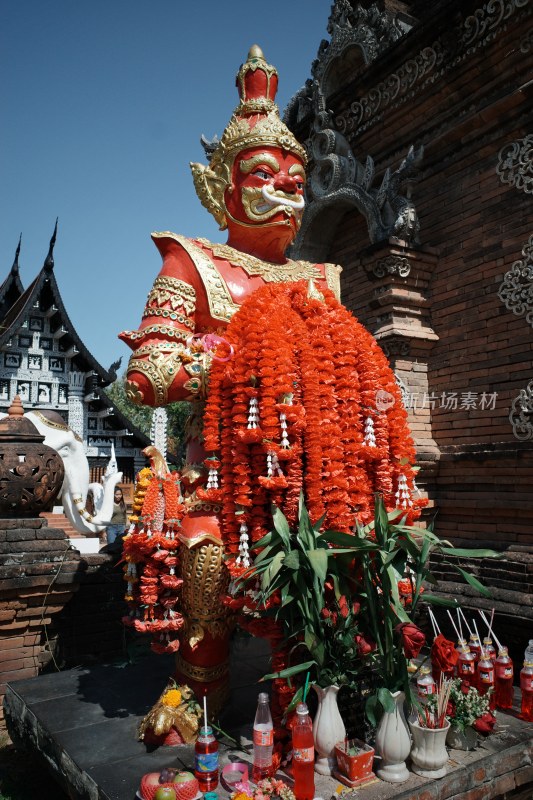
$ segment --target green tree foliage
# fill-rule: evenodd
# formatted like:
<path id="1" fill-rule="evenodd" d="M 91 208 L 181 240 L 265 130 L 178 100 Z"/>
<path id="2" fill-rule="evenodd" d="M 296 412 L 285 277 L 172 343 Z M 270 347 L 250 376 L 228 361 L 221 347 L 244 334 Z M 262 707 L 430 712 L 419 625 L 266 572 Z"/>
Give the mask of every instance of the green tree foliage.
<path id="1" fill-rule="evenodd" d="M 133 403 L 127 398 L 125 390 L 125 373 L 106 389 L 108 396 L 116 407 L 132 424 L 145 435 L 149 438 L 153 413 L 153 409 L 147 406 L 140 406 Z M 186 402 L 175 402 L 166 406 L 168 418 L 168 454 L 177 457 L 180 466 L 183 461 L 185 450 L 185 424 L 190 412 L 190 404 Z"/>

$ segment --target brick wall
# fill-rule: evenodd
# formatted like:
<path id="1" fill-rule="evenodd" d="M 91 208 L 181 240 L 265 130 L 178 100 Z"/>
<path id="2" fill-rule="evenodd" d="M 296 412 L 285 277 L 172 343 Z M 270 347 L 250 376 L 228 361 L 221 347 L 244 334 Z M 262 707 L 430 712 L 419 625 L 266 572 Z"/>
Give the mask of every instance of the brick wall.
<path id="1" fill-rule="evenodd" d="M 104 553 L 92 556 L 82 556 L 71 547 L 63 530 L 48 527 L 45 519 L 0 520 L 0 701 L 3 696 L 7 682 L 36 676 L 39 672 L 92 661 L 113 659 L 124 653 L 124 638 L 120 618 L 124 610 L 122 571 L 116 567 L 116 557 Z"/>
<path id="2" fill-rule="evenodd" d="M 419 25 L 365 68 L 344 79 L 325 100 L 334 124 L 359 101 L 365 110 L 355 128 L 348 127 L 346 135 L 354 155 L 363 165 L 368 155 L 374 160 L 377 188 L 387 167 L 394 171 L 412 146 L 425 152 L 410 194 L 420 219 L 420 240 L 412 249 L 437 255 L 424 295 L 425 305 L 413 301 L 410 277 L 388 276 L 377 282 L 365 266 L 372 248 L 364 214 L 344 200 L 337 202 L 337 224 L 331 237 L 332 206 L 327 209 L 328 228 L 323 234 L 330 243 L 323 260 L 339 262 L 344 268 L 341 283 L 343 301 L 377 337 L 387 324 L 383 317 L 383 299 L 389 291 L 396 295 L 395 325 L 401 324 L 403 287 L 409 321 L 402 335 L 408 347 L 390 355 L 391 364 L 410 391 L 418 395 L 418 407 L 410 409 L 410 425 L 420 453 L 429 441 L 430 469 L 420 476 L 437 510 L 436 533 L 462 546 L 491 545 L 506 552 L 507 558 L 486 576 L 505 621 L 510 623 L 518 639 L 526 637 L 524 624 L 531 625 L 533 552 L 533 442 L 515 439 L 509 416 L 512 402 L 533 377 L 533 331 L 524 314 L 517 316 L 505 307 L 497 294 L 505 274 L 522 255 L 522 249 L 533 232 L 531 194 L 502 182 L 497 172 L 500 150 L 533 132 L 533 87 L 530 76 L 532 4 L 507 3 L 505 19 L 480 0 L 443 0 L 437 5 L 419 4 Z M 424 315 L 435 336 L 425 351 L 415 348 L 409 333 Z M 295 133 L 302 142 L 313 134 L 311 115 L 294 122 Z M 458 584 L 444 580 L 443 591 L 457 596 Z M 321 218 L 315 218 L 314 236 Z"/>

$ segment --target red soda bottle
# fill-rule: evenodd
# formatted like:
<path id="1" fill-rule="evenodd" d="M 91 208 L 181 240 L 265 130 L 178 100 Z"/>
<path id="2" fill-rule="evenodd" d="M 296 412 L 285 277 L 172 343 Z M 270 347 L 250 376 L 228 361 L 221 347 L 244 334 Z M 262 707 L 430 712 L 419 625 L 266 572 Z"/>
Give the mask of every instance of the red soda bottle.
<path id="1" fill-rule="evenodd" d="M 436 692 L 436 684 L 434 679 L 431 674 L 429 667 L 423 665 L 420 669 L 416 682 L 418 699 L 424 704 L 429 696 L 430 696 Z"/>
<path id="2" fill-rule="evenodd" d="M 485 654 L 481 658 L 477 666 L 477 672 L 478 690 L 480 695 L 484 695 L 490 690 L 494 689 L 495 672 L 492 660 Z M 494 691 L 491 691 L 489 702 L 489 709 L 494 712 L 496 705 Z"/>
<path id="3" fill-rule="evenodd" d="M 522 696 L 520 718 L 533 723 L 533 662 L 525 661 L 520 674 L 520 685 Z"/>
<path id="4" fill-rule="evenodd" d="M 459 638 L 455 649 L 460 657 L 461 652 L 464 647 L 467 647 L 467 643 L 465 639 Z M 455 666 L 455 674 L 456 678 L 461 676 L 460 669 L 460 663 L 458 659 Z"/>
<path id="5" fill-rule="evenodd" d="M 485 653 L 491 661 L 495 662 L 497 655 L 492 640 L 488 637 L 484 637 L 483 642 L 483 649 Z"/>
<path id="6" fill-rule="evenodd" d="M 195 744 L 195 767 L 194 774 L 199 783 L 200 792 L 205 793 L 213 790 L 218 786 L 219 766 L 218 741 L 216 739 L 210 726 L 202 726 Z"/>
<path id="7" fill-rule="evenodd" d="M 458 676 L 469 681 L 473 685 L 475 684 L 476 674 L 476 670 L 475 665 L 476 663 L 474 654 L 470 652 L 469 646 L 465 644 L 459 649 L 459 657 L 457 665 L 458 672 Z"/>
<path id="8" fill-rule="evenodd" d="M 481 657 L 481 644 L 477 633 L 474 632 L 470 634 L 470 639 L 468 645 L 471 653 L 474 657 L 474 675 L 472 681 L 472 683 L 475 688 L 479 688 L 478 677 L 478 673 L 477 666 Z"/>
<path id="9" fill-rule="evenodd" d="M 502 647 L 499 651 L 495 664 L 495 701 L 497 708 L 504 709 L 512 708 L 513 702 L 513 681 L 514 671 L 512 661 L 508 655 L 508 651 L 507 647 Z"/>
<path id="10" fill-rule="evenodd" d="M 269 697 L 267 693 L 261 692 L 258 697 L 258 704 L 253 729 L 253 762 L 252 779 L 256 783 L 265 778 L 269 778 L 274 774 L 273 755 L 273 724 L 269 704 Z"/>
<path id="11" fill-rule="evenodd" d="M 297 707 L 296 722 L 292 731 L 293 758 L 292 762 L 293 766 L 294 784 L 293 791 L 297 800 L 313 800 L 315 792 L 314 777 L 314 742 L 312 725 L 306 704 L 301 702 Z"/>

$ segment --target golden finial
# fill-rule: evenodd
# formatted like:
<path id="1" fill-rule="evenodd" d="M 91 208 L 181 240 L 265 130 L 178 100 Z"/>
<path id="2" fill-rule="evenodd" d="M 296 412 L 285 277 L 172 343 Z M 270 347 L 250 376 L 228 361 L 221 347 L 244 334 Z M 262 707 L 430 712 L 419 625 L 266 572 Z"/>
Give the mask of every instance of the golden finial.
<path id="1" fill-rule="evenodd" d="M 257 59 L 265 60 L 263 52 L 260 46 L 254 43 L 250 48 L 248 53 L 247 62 L 252 60 Z"/>

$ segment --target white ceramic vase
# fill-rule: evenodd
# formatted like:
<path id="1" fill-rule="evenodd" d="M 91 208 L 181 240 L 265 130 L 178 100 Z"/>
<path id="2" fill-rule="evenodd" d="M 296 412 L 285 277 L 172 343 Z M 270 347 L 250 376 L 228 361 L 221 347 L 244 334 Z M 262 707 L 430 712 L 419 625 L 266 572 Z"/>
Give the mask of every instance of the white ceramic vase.
<path id="1" fill-rule="evenodd" d="M 435 779 L 442 777 L 446 774 L 446 765 L 448 758 L 446 747 L 446 737 L 451 723 L 447 722 L 445 727 L 432 729 L 420 726 L 418 722 L 409 720 L 409 724 L 413 739 L 413 746 L 411 752 L 411 758 L 413 771 L 420 776 Z"/>
<path id="2" fill-rule="evenodd" d="M 377 729 L 375 743 L 376 754 L 381 757 L 380 765 L 376 773 L 380 779 L 393 783 L 402 783 L 410 777 L 405 762 L 411 750 L 411 739 L 403 708 L 405 696 L 403 692 L 397 692 L 392 694 L 395 706 L 393 711 L 383 713 Z"/>
<path id="3" fill-rule="evenodd" d="M 315 763 L 315 771 L 322 775 L 330 776 L 336 764 L 334 749 L 336 744 L 344 740 L 346 733 L 345 727 L 338 709 L 337 698 L 339 687 L 333 684 L 325 688 L 316 685 L 312 685 L 318 696 L 318 707 L 313 724 L 314 743 L 317 756 Z"/>

